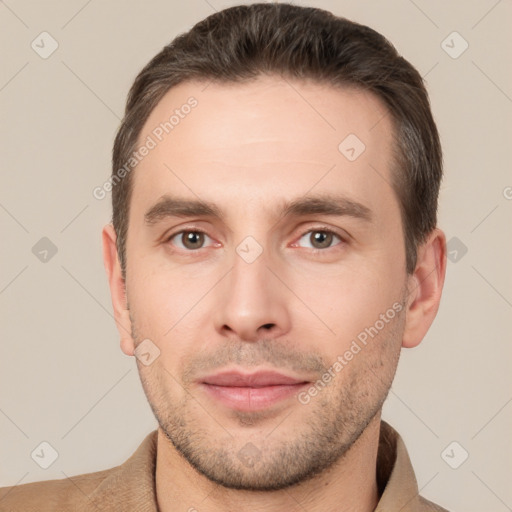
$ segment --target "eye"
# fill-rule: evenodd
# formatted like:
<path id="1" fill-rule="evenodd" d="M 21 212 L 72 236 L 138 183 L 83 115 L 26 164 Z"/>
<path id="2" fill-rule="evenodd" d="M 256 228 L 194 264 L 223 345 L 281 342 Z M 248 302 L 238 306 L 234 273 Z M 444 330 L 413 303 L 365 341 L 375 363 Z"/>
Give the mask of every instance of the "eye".
<path id="1" fill-rule="evenodd" d="M 328 249 L 332 247 L 333 241 L 338 240 L 339 243 L 343 241 L 339 235 L 330 230 L 324 229 L 313 229 L 315 230 L 310 230 L 303 234 L 297 243 L 298 246 L 302 243 L 310 244 L 305 246 L 317 250 Z"/>
<path id="2" fill-rule="evenodd" d="M 171 243 L 181 249 L 188 251 L 192 251 L 197 250 L 203 248 L 206 239 L 212 240 L 206 233 L 198 230 L 184 230 L 174 234 L 169 237 L 167 241 Z"/>

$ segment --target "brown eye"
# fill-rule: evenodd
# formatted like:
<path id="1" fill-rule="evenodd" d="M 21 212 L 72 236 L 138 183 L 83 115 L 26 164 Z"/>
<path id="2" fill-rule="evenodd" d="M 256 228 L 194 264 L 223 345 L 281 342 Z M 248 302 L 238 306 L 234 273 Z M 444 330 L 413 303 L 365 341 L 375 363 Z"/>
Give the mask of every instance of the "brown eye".
<path id="1" fill-rule="evenodd" d="M 324 249 L 328 249 L 332 247 L 338 243 L 342 241 L 341 237 L 334 233 L 328 230 L 322 230 L 319 229 L 315 230 L 311 230 L 303 234 L 299 241 L 299 245 L 304 247 L 308 247 L 312 249 L 320 250 Z"/>
<path id="2" fill-rule="evenodd" d="M 310 234 L 310 240 L 313 246 L 313 247 L 321 249 L 325 248 L 330 247 L 333 238 L 333 234 L 325 231 L 315 231 Z"/>
<path id="3" fill-rule="evenodd" d="M 201 248 L 204 243 L 204 233 L 191 231 L 189 232 L 184 232 L 181 236 L 182 242 L 185 248 L 193 250 Z"/>
<path id="4" fill-rule="evenodd" d="M 207 239 L 212 240 L 206 234 L 200 231 L 194 230 L 185 230 L 177 233 L 169 237 L 168 242 L 174 245 L 180 249 L 187 251 L 192 251 L 202 249 Z"/>

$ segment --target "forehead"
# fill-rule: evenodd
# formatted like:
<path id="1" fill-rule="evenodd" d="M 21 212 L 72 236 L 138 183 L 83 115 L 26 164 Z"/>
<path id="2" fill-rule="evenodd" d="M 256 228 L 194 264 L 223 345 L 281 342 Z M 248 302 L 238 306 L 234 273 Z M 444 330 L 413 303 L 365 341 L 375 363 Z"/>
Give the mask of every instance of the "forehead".
<path id="1" fill-rule="evenodd" d="M 390 173 L 393 138 L 393 129 L 386 109 L 376 96 L 360 89 L 335 87 L 314 82 L 267 76 L 245 83 L 213 83 L 185 82 L 171 89 L 152 111 L 139 136 L 138 147 L 146 145 L 151 148 L 137 166 L 134 176 L 133 198 L 148 203 L 171 191 L 189 197 L 229 199 L 234 208 L 238 200 L 247 207 L 247 198 L 254 202 L 296 197 L 314 188 L 316 192 L 331 191 L 334 187 L 359 200 L 375 201 L 379 193 L 392 194 Z"/>

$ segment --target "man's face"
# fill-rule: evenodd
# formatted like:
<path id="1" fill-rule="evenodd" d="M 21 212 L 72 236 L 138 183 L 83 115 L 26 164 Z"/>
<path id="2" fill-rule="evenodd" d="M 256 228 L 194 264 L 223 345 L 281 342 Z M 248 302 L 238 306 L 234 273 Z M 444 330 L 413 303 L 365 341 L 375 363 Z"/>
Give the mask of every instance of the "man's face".
<path id="1" fill-rule="evenodd" d="M 134 170 L 127 244 L 126 290 L 135 345 L 148 338 L 161 352 L 151 365 L 137 364 L 146 395 L 165 435 L 197 470 L 223 486 L 250 489 L 282 488 L 311 477 L 340 459 L 380 410 L 395 373 L 406 315 L 401 309 L 406 287 L 405 253 L 399 205 L 391 187 L 392 126 L 381 103 L 369 93 L 268 77 L 246 84 L 182 84 L 170 90 L 150 115 L 138 140 L 141 145 L 150 136 L 157 144 Z M 197 104 L 158 142 L 158 127 L 193 96 Z M 211 209 L 174 208 L 172 200 L 199 202 Z"/>

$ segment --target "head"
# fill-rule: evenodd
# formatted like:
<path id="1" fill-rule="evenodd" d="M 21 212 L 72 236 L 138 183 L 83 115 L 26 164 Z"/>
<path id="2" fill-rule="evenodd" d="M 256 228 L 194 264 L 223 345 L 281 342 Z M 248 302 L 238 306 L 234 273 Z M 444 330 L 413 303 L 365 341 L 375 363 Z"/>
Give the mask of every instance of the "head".
<path id="1" fill-rule="evenodd" d="M 123 351 L 132 356 L 136 348 L 148 346 L 159 355 L 149 366 L 136 359 L 143 386 L 160 428 L 178 452 L 200 473 L 227 487 L 267 490 L 282 488 L 312 477 L 341 460 L 380 412 L 395 373 L 401 346 L 412 347 L 421 341 L 437 313 L 445 271 L 444 235 L 436 227 L 437 200 L 442 172 L 440 141 L 420 74 L 377 32 L 319 9 L 280 4 L 256 4 L 230 8 L 208 17 L 165 47 L 139 74 L 130 90 L 125 115 L 114 144 L 112 181 L 113 225 L 104 229 L 104 254 Z M 267 402 L 268 395 L 252 391 L 252 401 L 235 399 L 213 383 L 220 372 L 235 371 L 250 376 L 261 370 L 276 371 L 295 381 L 286 396 Z"/>

